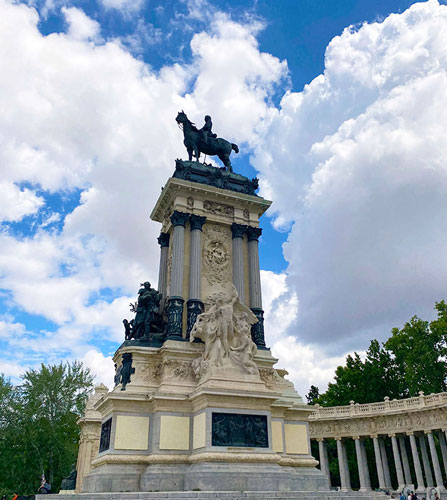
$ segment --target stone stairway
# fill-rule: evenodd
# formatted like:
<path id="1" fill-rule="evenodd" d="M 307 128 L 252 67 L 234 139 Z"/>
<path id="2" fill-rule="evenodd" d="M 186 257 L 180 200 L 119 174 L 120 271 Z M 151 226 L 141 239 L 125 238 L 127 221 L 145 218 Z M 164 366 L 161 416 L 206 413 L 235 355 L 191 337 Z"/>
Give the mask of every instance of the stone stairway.
<path id="1" fill-rule="evenodd" d="M 256 491 L 234 492 L 228 491 L 224 492 L 210 491 L 187 491 L 185 492 L 159 492 L 97 493 L 49 495 L 36 495 L 36 500 L 49 500 L 52 498 L 59 500 L 157 500 L 204 500 L 208 499 L 217 500 L 364 500 L 374 498 L 374 500 L 385 500 L 390 497 L 382 493 L 370 491 L 366 492 L 348 491 L 350 492 L 322 491 L 315 492 L 303 491 L 266 492 Z"/>

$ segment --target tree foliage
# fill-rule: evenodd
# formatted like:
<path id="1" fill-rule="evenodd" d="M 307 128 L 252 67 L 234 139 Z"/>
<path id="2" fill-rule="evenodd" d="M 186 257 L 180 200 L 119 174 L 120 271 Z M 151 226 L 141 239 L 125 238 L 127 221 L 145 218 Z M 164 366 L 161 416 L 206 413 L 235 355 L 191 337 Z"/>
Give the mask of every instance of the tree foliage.
<path id="1" fill-rule="evenodd" d="M 86 400 L 91 389 L 93 380 L 89 370 L 84 368 L 81 363 L 76 362 L 51 366 L 41 365 L 40 370 L 29 370 L 22 376 L 23 384 L 14 386 L 0 375 L 0 490 L 9 491 L 17 490 L 24 494 L 35 493 L 40 483 L 40 476 L 44 472 L 56 492 L 59 487 L 62 478 L 68 475 L 72 464 L 76 462 L 79 430 L 76 422 L 83 413 Z"/>
<path id="2" fill-rule="evenodd" d="M 364 358 L 357 353 L 347 356 L 345 365 L 336 369 L 334 383 L 329 383 L 327 391 L 319 396 L 313 398 L 311 402 L 327 406 L 346 405 L 353 401 L 357 403 L 366 403 L 380 401 L 385 397 L 394 398 L 404 398 L 417 395 L 420 390 L 426 393 L 442 392 L 446 390 L 447 376 L 447 365 L 445 361 L 447 354 L 447 304 L 443 300 L 435 305 L 438 317 L 429 323 L 415 316 L 400 329 L 393 328 L 390 338 L 381 345 L 377 340 L 372 340 Z M 319 389 L 312 386 L 314 395 Z"/>

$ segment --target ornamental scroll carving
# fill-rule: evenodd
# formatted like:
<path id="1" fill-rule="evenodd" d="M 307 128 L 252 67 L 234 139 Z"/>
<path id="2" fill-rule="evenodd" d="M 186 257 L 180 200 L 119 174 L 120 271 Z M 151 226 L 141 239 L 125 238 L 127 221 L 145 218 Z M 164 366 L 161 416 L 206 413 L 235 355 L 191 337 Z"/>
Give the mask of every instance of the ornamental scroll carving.
<path id="1" fill-rule="evenodd" d="M 138 366 L 137 371 L 138 377 L 144 382 L 149 383 L 153 383 L 157 384 L 160 382 L 162 371 L 162 367 L 160 363 L 154 364 L 147 364 L 142 366 L 140 365 Z"/>
<path id="2" fill-rule="evenodd" d="M 277 390 L 283 390 L 289 388 L 295 391 L 293 383 L 283 377 L 276 369 L 272 368 L 260 368 L 259 371 L 261 379 L 268 389 Z"/>
<path id="3" fill-rule="evenodd" d="M 234 209 L 232 206 L 212 201 L 206 200 L 203 203 L 204 210 L 212 213 L 216 215 L 227 217 L 234 217 Z"/>
<path id="4" fill-rule="evenodd" d="M 142 366 L 139 370 L 139 376 L 142 382 L 159 384 L 163 378 L 163 380 L 186 380 L 193 381 L 195 378 L 193 370 L 191 365 L 191 361 L 184 361 L 167 359 L 160 363 L 160 362 L 153 364 Z"/>
<path id="5" fill-rule="evenodd" d="M 227 232 L 226 228 L 217 224 L 206 224 L 203 230 L 204 236 L 203 259 L 203 268 L 204 276 L 210 285 L 221 284 L 225 284 L 231 281 L 231 263 L 230 244 L 231 240 Z"/>

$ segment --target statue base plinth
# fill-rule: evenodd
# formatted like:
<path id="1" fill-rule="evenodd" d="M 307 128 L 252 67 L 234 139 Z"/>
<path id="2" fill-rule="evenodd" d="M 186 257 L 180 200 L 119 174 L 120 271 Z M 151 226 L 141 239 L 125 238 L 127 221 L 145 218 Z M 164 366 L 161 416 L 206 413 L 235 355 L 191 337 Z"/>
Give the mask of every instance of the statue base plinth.
<path id="1" fill-rule="evenodd" d="M 90 436 L 95 428 L 98 447 L 102 427 L 103 431 L 102 441 L 106 443 L 90 462 L 90 471 L 83 476 L 82 492 L 89 493 L 135 491 L 180 491 L 196 489 L 215 491 L 268 490 L 328 491 L 329 487 L 326 477 L 314 467 L 317 463 L 310 454 L 310 445 L 307 424 L 307 414 L 313 410 L 304 404 L 291 383 L 284 379 L 285 371 L 273 369 L 276 360 L 269 351 L 258 351 L 254 357 L 256 371 L 248 374 L 242 367 L 234 365 L 230 358 L 224 358 L 220 366 L 211 366 L 202 376 L 196 377 L 193 367 L 195 360 L 202 358 L 205 347 L 203 343 L 168 341 L 160 348 L 124 344 L 113 357 L 118 365 L 123 355 L 132 355 L 132 367 L 136 369 L 123 392 L 118 385 L 113 391 L 96 398 L 91 410 L 97 418 L 85 422 Z M 86 438 L 81 441 L 80 454 L 81 460 L 88 460 L 87 453 L 92 453 Z M 246 423 L 232 429 L 225 421 Z M 217 441 L 235 443 L 230 446 L 216 445 Z M 243 443 L 259 442 L 255 447 Z"/>

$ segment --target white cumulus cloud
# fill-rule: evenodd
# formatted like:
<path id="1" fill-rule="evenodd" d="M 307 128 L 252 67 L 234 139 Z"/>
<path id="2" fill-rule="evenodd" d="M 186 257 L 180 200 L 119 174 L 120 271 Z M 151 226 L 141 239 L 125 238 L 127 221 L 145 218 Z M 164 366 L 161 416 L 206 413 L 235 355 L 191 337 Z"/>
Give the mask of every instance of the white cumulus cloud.
<path id="1" fill-rule="evenodd" d="M 289 263 L 287 285 L 290 291 L 297 294 L 300 306 L 299 314 L 289 333 L 303 342 L 325 345 L 326 350 L 338 355 L 352 349 L 362 349 L 372 337 L 387 338 L 392 326 L 398 326 L 414 314 L 431 318 L 434 302 L 444 298 L 447 279 L 447 150 L 447 7 L 432 0 L 415 4 L 402 14 L 392 14 L 381 23 L 365 24 L 357 30 L 348 28 L 330 43 L 326 52 L 324 72 L 298 93 L 287 93 L 282 100 L 280 108 L 264 123 L 259 144 L 253 161 L 262 173 L 264 193 L 276 201 L 272 208 L 279 226 L 294 224 L 283 252 Z"/>

